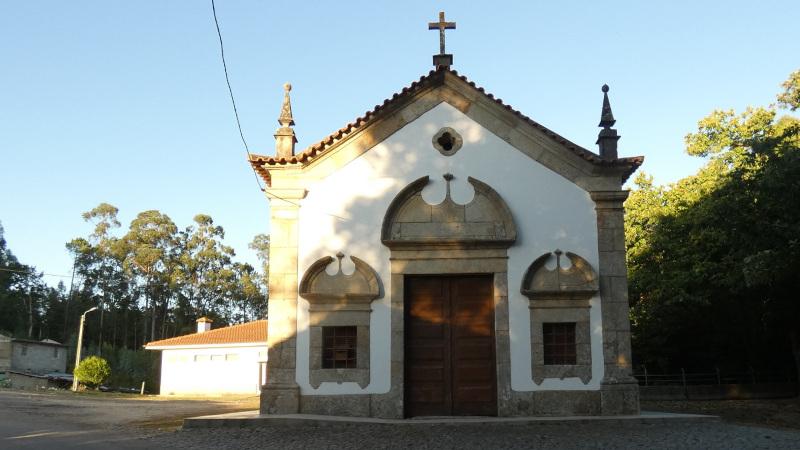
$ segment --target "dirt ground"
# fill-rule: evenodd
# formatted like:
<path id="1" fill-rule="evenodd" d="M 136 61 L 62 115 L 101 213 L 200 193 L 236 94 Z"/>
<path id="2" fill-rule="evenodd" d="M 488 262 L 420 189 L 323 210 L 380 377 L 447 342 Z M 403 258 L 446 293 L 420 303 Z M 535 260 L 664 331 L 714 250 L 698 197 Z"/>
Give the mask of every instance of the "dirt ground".
<path id="1" fill-rule="evenodd" d="M 754 425 L 780 429 L 800 430 L 800 397 L 786 399 L 727 400 L 700 401 L 696 400 L 688 401 L 642 401 L 640 409 L 648 411 L 674 412 L 689 413 L 720 416 L 726 422 L 747 425 Z"/>
<path id="2" fill-rule="evenodd" d="M 183 418 L 189 417 L 259 409 L 259 396 L 231 396 L 206 398 L 144 395 L 91 392 L 51 391 L 35 392 L 5 389 L 0 389 L 0 403 L 17 406 L 25 413 L 48 416 L 54 418 L 69 417 L 73 420 L 86 425 L 106 427 L 117 426 L 130 426 L 154 429 L 171 430 L 181 426 Z M 75 410 L 79 410 L 80 414 L 76 415 Z"/>

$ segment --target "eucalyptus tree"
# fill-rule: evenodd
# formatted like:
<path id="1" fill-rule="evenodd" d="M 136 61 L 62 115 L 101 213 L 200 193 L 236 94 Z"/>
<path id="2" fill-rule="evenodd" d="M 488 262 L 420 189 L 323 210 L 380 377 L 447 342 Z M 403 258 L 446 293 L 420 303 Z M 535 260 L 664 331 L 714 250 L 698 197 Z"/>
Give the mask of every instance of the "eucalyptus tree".
<path id="1" fill-rule="evenodd" d="M 109 302 L 109 292 L 111 284 L 111 279 L 115 278 L 115 268 L 121 268 L 121 261 L 114 256 L 114 250 L 118 245 L 118 238 L 111 236 L 110 231 L 120 227 L 120 223 L 117 218 L 118 208 L 107 203 L 101 203 L 96 207 L 82 214 L 84 221 L 93 223 L 95 227 L 90 237 L 92 248 L 99 262 L 97 278 L 101 289 L 99 319 L 99 342 L 102 348 L 104 321 L 106 306 Z"/>
<path id="2" fill-rule="evenodd" d="M 119 240 L 114 250 L 116 254 L 122 261 L 123 268 L 132 276 L 137 277 L 143 280 L 145 296 L 145 308 L 150 310 L 150 340 L 156 340 L 157 306 L 161 311 L 162 315 L 166 316 L 172 286 L 171 281 L 176 258 L 177 228 L 173 221 L 167 215 L 155 210 L 140 212 L 130 224 L 128 232 Z M 143 320 L 143 334 L 147 336 L 147 322 Z"/>
<path id="3" fill-rule="evenodd" d="M 234 317 L 232 318 L 234 322 L 244 322 L 266 318 L 267 307 L 267 297 L 266 286 L 263 281 L 263 275 L 257 271 L 249 264 L 236 262 L 233 266 L 233 271 L 235 275 L 235 287 L 232 292 L 231 301 L 234 306 Z"/>
<path id="4" fill-rule="evenodd" d="M 248 246 L 251 249 L 256 251 L 256 255 L 261 263 L 261 283 L 265 288 L 268 286 L 269 264 L 270 235 L 264 234 L 262 233 L 255 236 Z"/>
<path id="5" fill-rule="evenodd" d="M 181 296 L 190 312 L 186 318 L 193 320 L 202 315 L 219 315 L 218 309 L 227 291 L 227 284 L 232 277 L 230 267 L 232 258 L 235 254 L 232 248 L 223 244 L 225 233 L 223 227 L 215 225 L 213 220 L 209 215 L 199 214 L 193 218 L 194 224 L 187 227 L 178 236 L 178 245 L 177 262 L 173 276 Z"/>

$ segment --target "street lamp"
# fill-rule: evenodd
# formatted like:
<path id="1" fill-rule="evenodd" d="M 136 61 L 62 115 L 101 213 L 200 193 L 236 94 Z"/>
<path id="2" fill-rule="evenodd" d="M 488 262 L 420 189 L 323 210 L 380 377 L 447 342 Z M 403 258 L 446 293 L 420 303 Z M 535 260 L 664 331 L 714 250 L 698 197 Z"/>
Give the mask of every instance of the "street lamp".
<path id="1" fill-rule="evenodd" d="M 95 306 L 84 312 L 81 316 L 78 339 L 77 344 L 75 364 L 73 371 L 73 379 L 72 390 L 77 392 L 78 388 L 78 379 L 75 375 L 75 370 L 78 366 L 80 362 L 81 351 L 82 347 L 82 341 L 85 318 L 86 314 L 87 314 L 98 309 L 99 308 Z"/>

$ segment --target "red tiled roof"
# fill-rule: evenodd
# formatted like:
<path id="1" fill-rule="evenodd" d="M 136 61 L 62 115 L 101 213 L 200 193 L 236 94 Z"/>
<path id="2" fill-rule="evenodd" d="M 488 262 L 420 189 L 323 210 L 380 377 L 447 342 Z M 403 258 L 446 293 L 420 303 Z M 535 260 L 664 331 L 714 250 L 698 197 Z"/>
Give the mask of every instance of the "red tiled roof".
<path id="1" fill-rule="evenodd" d="M 146 348 L 162 347 L 230 344 L 267 343 L 267 320 L 258 320 L 252 322 L 211 330 L 201 333 L 197 333 L 166 339 L 150 342 L 145 345 Z"/>
<path id="2" fill-rule="evenodd" d="M 344 137 L 361 128 L 381 116 L 384 111 L 397 104 L 419 91 L 437 82 L 443 82 L 445 72 L 449 72 L 500 106 L 509 111 L 530 125 L 536 128 L 580 157 L 595 164 L 605 166 L 629 166 L 629 170 L 623 175 L 623 181 L 629 177 L 643 162 L 644 156 L 627 157 L 614 160 L 607 160 L 592 152 L 568 140 L 528 117 L 485 90 L 454 70 L 440 67 L 430 72 L 382 103 L 337 131 L 317 143 L 310 146 L 291 158 L 280 158 L 254 154 L 249 157 L 249 161 L 256 171 L 269 183 L 270 179 L 269 173 L 264 166 L 304 164 L 314 159 Z"/>

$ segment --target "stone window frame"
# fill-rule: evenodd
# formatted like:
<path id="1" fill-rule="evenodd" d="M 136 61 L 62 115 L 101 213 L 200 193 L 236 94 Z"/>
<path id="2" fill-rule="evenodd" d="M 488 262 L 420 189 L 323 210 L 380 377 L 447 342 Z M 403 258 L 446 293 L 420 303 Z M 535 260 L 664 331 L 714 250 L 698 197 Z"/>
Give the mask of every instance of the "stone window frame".
<path id="1" fill-rule="evenodd" d="M 592 380 L 592 363 L 590 317 L 591 299 L 599 292 L 599 285 L 596 273 L 585 259 L 571 252 L 566 252 L 566 257 L 571 261 L 571 266 L 565 270 L 561 265 L 561 249 L 539 256 L 528 268 L 522 282 L 521 293 L 529 298 L 531 357 L 532 379 L 536 385 L 541 385 L 545 379 L 579 378 L 585 386 Z M 576 364 L 564 365 L 544 365 L 543 323 L 575 323 Z M 557 267 L 550 271 L 544 266 L 555 256 Z"/>
<path id="2" fill-rule="evenodd" d="M 442 127 L 438 132 L 433 135 L 432 142 L 433 147 L 445 156 L 452 156 L 462 148 L 463 144 L 463 138 L 457 131 L 450 127 Z M 452 144 L 450 149 L 446 149 L 440 142 L 440 139 L 446 134 L 452 138 Z"/>
<path id="3" fill-rule="evenodd" d="M 339 384 L 347 382 L 356 382 L 362 389 L 367 387 L 370 381 L 370 338 L 371 302 L 381 296 L 381 289 L 377 273 L 366 263 L 353 255 L 349 256 L 355 266 L 355 271 L 350 275 L 345 275 L 342 271 L 341 264 L 345 255 L 340 252 L 336 254 L 338 261 L 338 272 L 334 275 L 328 275 L 325 270 L 335 259 L 329 256 L 317 260 L 306 271 L 300 284 L 299 295 L 309 301 L 310 336 L 309 359 L 309 383 L 315 390 L 324 382 L 333 382 Z M 356 326 L 356 368 L 323 368 L 323 328 L 334 326 Z"/>
<path id="4" fill-rule="evenodd" d="M 541 385 L 544 380 L 551 378 L 557 379 L 578 378 L 585 384 L 590 383 L 592 376 L 591 341 L 589 318 L 589 300 L 570 302 L 572 301 L 563 302 L 556 299 L 548 299 L 541 301 L 532 302 L 529 307 L 531 324 L 531 343 L 532 379 L 537 385 Z M 575 337 L 576 365 L 544 365 L 543 323 L 575 323 Z"/>

